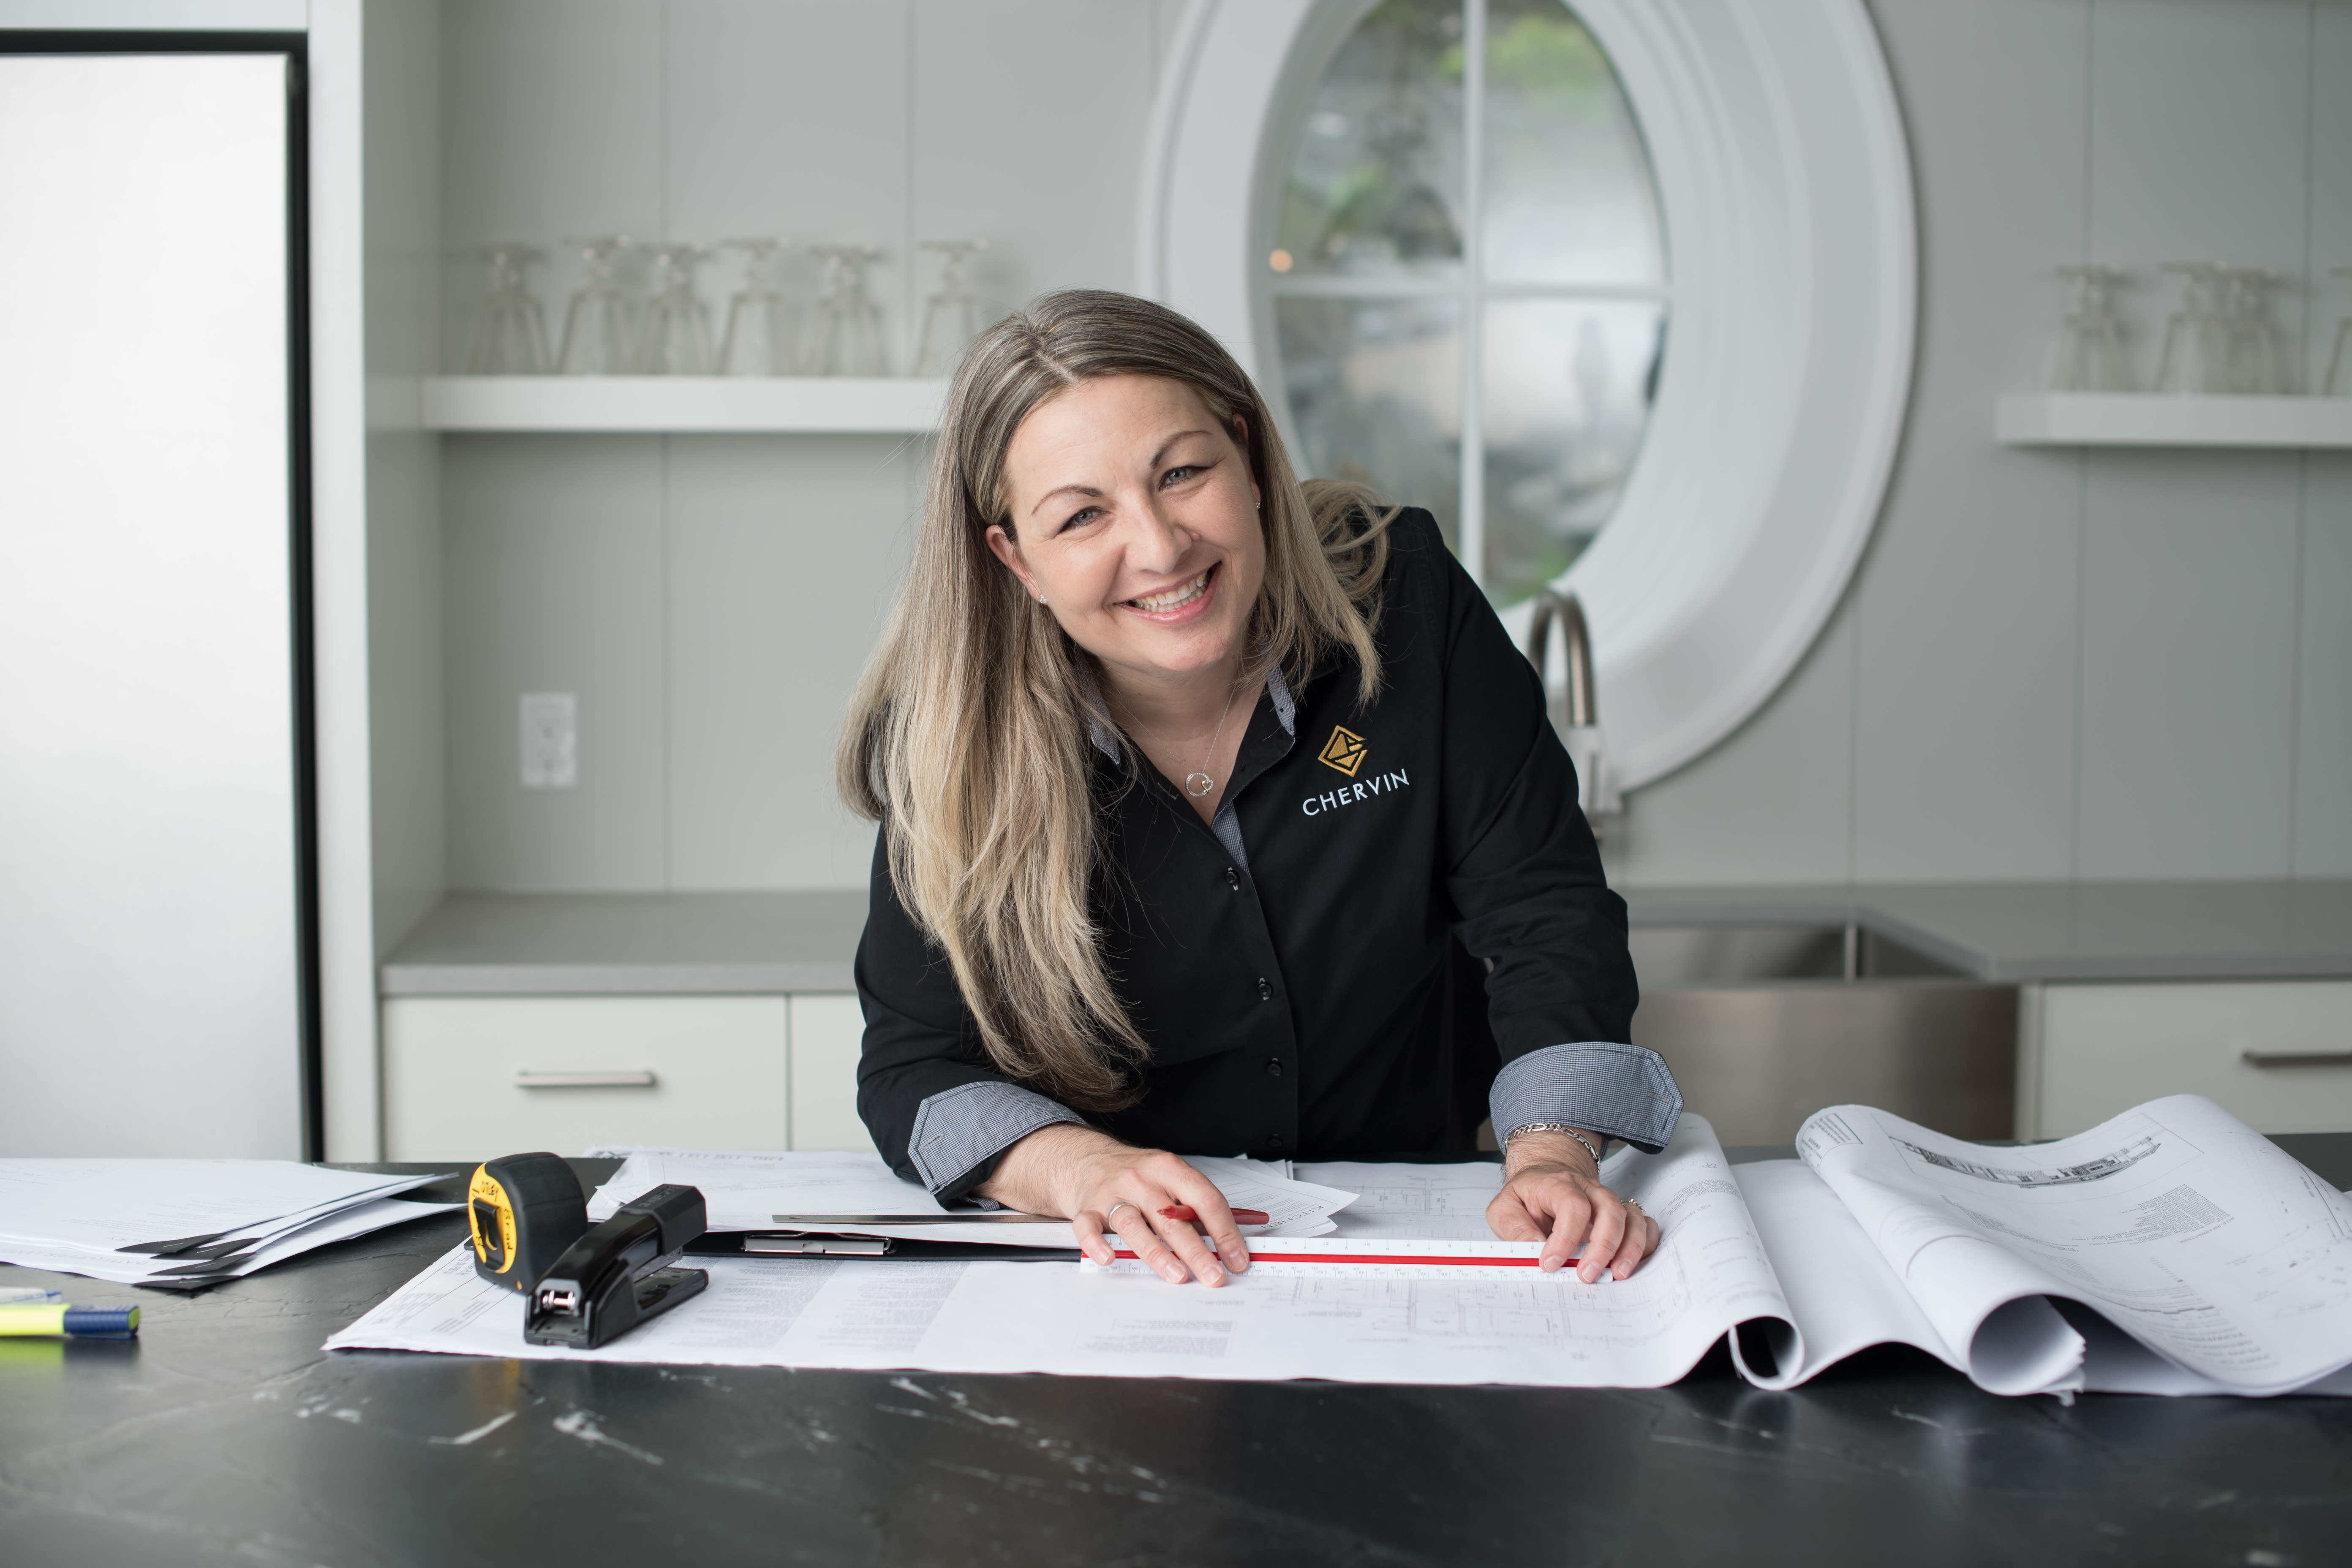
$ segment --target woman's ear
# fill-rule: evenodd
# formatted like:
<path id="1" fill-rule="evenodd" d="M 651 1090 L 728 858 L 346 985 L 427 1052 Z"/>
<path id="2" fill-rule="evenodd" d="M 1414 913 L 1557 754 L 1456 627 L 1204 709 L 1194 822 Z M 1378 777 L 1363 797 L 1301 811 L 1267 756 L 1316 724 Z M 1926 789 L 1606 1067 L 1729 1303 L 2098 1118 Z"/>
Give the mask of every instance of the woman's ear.
<path id="1" fill-rule="evenodd" d="M 992 525 L 988 530 L 985 538 L 991 551 L 1021 584 L 1024 591 L 1041 603 L 1045 602 L 1042 589 L 1023 559 L 1019 545 L 1002 525 Z"/>

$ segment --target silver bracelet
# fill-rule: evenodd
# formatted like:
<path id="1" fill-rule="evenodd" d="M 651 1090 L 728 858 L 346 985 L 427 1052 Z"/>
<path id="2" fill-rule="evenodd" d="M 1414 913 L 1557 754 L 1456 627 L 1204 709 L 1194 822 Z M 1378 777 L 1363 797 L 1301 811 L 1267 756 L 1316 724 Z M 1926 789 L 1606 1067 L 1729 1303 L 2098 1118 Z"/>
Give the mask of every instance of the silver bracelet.
<path id="1" fill-rule="evenodd" d="M 1563 1133 L 1574 1139 L 1592 1158 L 1597 1168 L 1602 1157 L 1602 1151 L 1585 1133 L 1571 1126 L 1559 1122 L 1537 1121 L 1523 1124 L 1511 1131 L 1506 1139 L 1504 1146 L 1507 1151 L 1510 1142 L 1525 1133 L 1541 1131 Z"/>

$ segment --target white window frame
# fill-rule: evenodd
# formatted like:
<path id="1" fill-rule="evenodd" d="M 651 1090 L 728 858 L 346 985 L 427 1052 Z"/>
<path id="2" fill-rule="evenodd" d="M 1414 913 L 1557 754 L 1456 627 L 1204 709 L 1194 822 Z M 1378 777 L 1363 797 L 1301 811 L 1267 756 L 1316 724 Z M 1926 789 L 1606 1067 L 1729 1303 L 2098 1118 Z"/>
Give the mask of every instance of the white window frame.
<path id="1" fill-rule="evenodd" d="M 1778 689 L 1832 615 L 1869 537 L 1905 423 L 1916 321 L 1916 226 L 1906 142 L 1887 68 L 1862 0 L 1576 0 L 1573 8 L 1612 60 L 1651 153 L 1672 271 L 1665 355 L 1644 444 L 1610 523 L 1559 582 L 1583 599 L 1594 637 L 1601 713 L 1615 777 L 1629 789 L 1694 761 L 1736 730 Z M 1371 0 L 1190 0 L 1159 89 L 1139 199 L 1139 286 L 1214 331 L 1283 409 L 1267 268 L 1282 179 L 1318 80 Z M 1465 321 L 1465 377 L 1475 373 L 1475 331 Z M 1482 468 L 1465 430 L 1465 471 Z M 1522 633 L 1528 611 L 1516 605 L 1505 620 Z"/>

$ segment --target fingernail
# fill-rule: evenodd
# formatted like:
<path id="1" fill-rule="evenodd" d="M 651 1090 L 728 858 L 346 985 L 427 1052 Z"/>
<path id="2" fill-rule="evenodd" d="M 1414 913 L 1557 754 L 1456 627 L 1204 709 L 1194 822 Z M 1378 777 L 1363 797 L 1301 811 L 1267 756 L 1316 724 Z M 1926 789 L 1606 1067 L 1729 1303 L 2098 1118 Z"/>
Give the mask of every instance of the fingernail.
<path id="1" fill-rule="evenodd" d="M 1548 1272 L 1559 1270 L 1563 1265 L 1565 1260 L 1558 1256 L 1546 1255 L 1541 1258 L 1539 1265 L 1541 1270 Z"/>
<path id="2" fill-rule="evenodd" d="M 1213 1267 L 1205 1270 L 1202 1277 L 1204 1283 L 1213 1286 L 1220 1285 L 1224 1281 L 1225 1276 L 1223 1270 Z"/>

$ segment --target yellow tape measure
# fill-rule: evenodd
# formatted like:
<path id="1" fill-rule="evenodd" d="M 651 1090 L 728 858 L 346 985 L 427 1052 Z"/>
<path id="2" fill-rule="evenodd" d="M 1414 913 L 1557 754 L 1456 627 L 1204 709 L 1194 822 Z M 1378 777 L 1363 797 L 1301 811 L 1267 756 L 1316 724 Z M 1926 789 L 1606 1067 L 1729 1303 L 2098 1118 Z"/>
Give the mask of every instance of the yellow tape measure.
<path id="1" fill-rule="evenodd" d="M 477 1271 L 483 1279 L 527 1293 L 560 1255 L 588 1229 L 584 1194 L 569 1163 L 551 1152 L 540 1152 L 509 1156 L 485 1163 L 472 1174 L 467 1205 Z"/>

